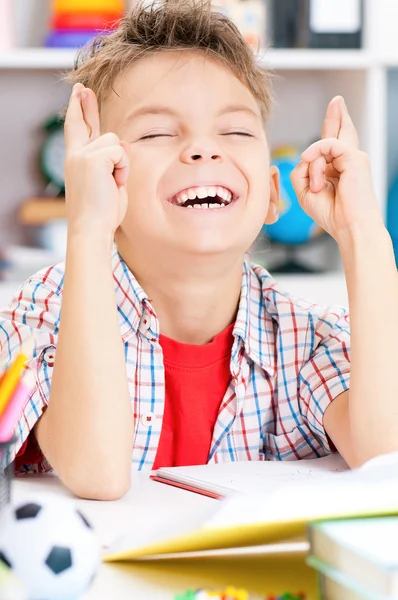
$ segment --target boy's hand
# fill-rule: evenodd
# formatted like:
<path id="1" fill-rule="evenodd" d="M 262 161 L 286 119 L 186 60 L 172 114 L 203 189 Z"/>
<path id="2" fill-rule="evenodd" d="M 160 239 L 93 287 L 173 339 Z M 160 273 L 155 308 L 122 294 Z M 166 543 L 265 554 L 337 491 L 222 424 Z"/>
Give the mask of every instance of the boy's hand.
<path id="1" fill-rule="evenodd" d="M 127 209 L 127 191 L 125 186 L 129 171 L 129 147 L 127 143 L 119 140 L 118 136 L 113 133 L 100 134 L 100 121 L 97 100 L 93 91 L 77 83 L 73 89 L 67 111 L 65 122 L 65 133 L 66 153 L 65 168 L 66 198 L 69 233 L 83 232 L 86 236 L 92 233 L 103 236 L 113 242 L 114 234 L 124 217 Z"/>
<path id="2" fill-rule="evenodd" d="M 324 123 L 321 140 L 311 145 L 301 156 L 302 160 L 291 174 L 291 179 L 300 203 L 305 212 L 323 229 L 329 233 L 338 242 L 342 234 L 346 235 L 365 228 L 369 229 L 383 222 L 379 211 L 372 184 L 369 159 L 365 153 L 359 150 L 358 136 L 342 97 L 335 97 L 328 106 Z"/>

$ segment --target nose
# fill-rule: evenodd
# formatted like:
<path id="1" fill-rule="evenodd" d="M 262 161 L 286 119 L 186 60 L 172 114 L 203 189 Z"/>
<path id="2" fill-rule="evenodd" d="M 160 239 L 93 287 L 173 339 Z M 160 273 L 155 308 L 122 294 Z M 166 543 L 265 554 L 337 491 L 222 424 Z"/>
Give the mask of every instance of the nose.
<path id="1" fill-rule="evenodd" d="M 182 162 L 189 164 L 197 162 L 201 163 L 215 161 L 221 161 L 222 159 L 220 151 L 214 143 L 210 142 L 206 144 L 193 144 L 183 150 L 181 158 Z"/>
<path id="2" fill-rule="evenodd" d="M 205 158 L 206 157 L 202 154 L 193 154 L 190 158 L 191 161 L 203 161 Z M 221 158 L 220 155 L 215 154 L 210 157 L 208 157 L 212 160 L 216 160 Z"/>

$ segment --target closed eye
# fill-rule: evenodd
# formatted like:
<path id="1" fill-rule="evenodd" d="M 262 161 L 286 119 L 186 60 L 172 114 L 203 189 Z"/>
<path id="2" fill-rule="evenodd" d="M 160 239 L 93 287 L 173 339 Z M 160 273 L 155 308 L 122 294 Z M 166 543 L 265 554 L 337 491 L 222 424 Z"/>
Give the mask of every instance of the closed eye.
<path id="1" fill-rule="evenodd" d="M 234 132 L 229 132 L 225 134 L 222 134 L 227 136 L 230 135 L 236 135 L 248 137 L 254 137 L 253 135 L 247 132 L 241 132 L 238 131 Z"/>
<path id="2" fill-rule="evenodd" d="M 145 136 L 139 139 L 142 139 L 140 140 L 153 139 L 159 137 L 174 137 L 170 134 L 152 134 Z"/>
<path id="3" fill-rule="evenodd" d="M 141 140 L 154 139 L 160 137 L 175 137 L 170 134 L 150 134 L 139 139 Z M 246 137 L 254 137 L 253 135 L 247 132 L 241 132 L 238 131 L 234 132 L 229 132 L 225 134 L 221 134 L 225 136 L 236 135 Z"/>

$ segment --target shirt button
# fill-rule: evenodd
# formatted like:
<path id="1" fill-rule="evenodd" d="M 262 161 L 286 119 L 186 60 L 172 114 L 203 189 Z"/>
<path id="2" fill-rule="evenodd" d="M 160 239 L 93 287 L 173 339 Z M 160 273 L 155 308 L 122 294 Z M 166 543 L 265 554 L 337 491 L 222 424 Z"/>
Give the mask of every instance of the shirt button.
<path id="1" fill-rule="evenodd" d="M 154 413 L 153 412 L 149 412 L 142 415 L 141 416 L 141 424 L 146 427 L 151 427 L 153 424 L 156 417 Z"/>
<path id="2" fill-rule="evenodd" d="M 141 321 L 140 327 L 140 331 L 143 333 L 146 333 L 150 328 L 151 324 L 151 320 L 149 316 L 148 315 L 144 315 Z"/>
<path id="3" fill-rule="evenodd" d="M 45 361 L 49 367 L 53 367 L 54 366 L 55 358 L 55 352 L 51 350 L 46 350 L 43 356 L 44 363 Z"/>

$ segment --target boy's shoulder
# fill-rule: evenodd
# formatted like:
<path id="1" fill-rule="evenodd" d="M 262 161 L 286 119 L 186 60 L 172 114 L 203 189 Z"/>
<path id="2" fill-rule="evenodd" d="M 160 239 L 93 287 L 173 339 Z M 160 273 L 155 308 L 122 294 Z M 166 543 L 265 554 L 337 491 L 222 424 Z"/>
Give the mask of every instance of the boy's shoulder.
<path id="1" fill-rule="evenodd" d="M 284 284 L 280 283 L 264 266 L 252 262 L 248 266 L 252 275 L 251 277 L 250 294 L 255 297 L 256 296 L 255 300 L 260 300 L 271 314 L 274 312 L 277 314 L 284 310 L 288 309 L 296 311 L 302 314 L 321 316 L 328 312 L 332 311 L 341 314 L 346 313 L 346 308 L 329 305 L 328 306 L 315 303 L 298 296 L 287 290 Z"/>
<path id="2" fill-rule="evenodd" d="M 27 280 L 21 288 L 32 287 L 37 290 L 41 287 L 50 292 L 52 292 L 57 295 L 62 295 L 65 275 L 65 262 L 62 262 L 45 267 L 38 271 L 30 277 Z"/>
<path id="3" fill-rule="evenodd" d="M 298 318 L 316 322 L 326 320 L 329 325 L 343 317 L 348 320 L 348 313 L 344 307 L 320 305 L 297 296 L 288 291 L 285 286 L 262 265 L 246 261 L 242 281 L 240 309 L 246 310 L 253 315 L 256 314 L 261 320 L 268 317 L 278 322 L 288 315 Z M 28 294 L 34 302 L 50 295 L 62 296 L 65 273 L 65 262 L 62 262 L 42 269 L 30 277 L 22 287 L 19 293 L 24 295 Z M 122 297 L 124 302 L 127 295 L 131 296 L 130 300 L 132 304 L 139 305 L 145 294 L 119 254 L 115 252 L 112 258 L 112 267 L 117 301 Z M 122 289 L 124 290 L 123 294 L 118 293 Z"/>
<path id="4" fill-rule="evenodd" d="M 261 265 L 252 263 L 248 265 L 250 279 L 248 308 L 251 315 L 250 320 L 252 324 L 265 329 L 274 328 L 275 343 L 278 336 L 281 343 L 283 339 L 287 343 L 294 336 L 298 338 L 303 335 L 305 339 L 320 340 L 330 335 L 332 331 L 338 336 L 349 334 L 350 324 L 348 308 L 342 306 L 317 304 L 295 295 L 290 292 Z"/>

